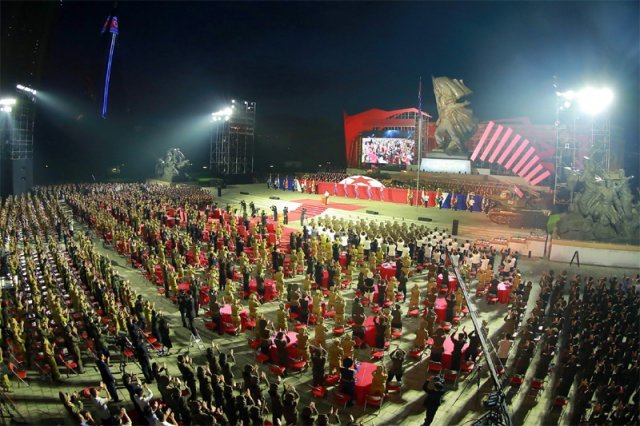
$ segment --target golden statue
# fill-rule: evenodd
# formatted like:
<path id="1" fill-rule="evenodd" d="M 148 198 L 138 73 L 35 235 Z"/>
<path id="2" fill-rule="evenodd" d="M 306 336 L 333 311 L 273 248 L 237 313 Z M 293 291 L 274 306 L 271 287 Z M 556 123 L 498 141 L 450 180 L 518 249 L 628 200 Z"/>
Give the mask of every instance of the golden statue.
<path id="1" fill-rule="evenodd" d="M 464 154 L 466 151 L 464 144 L 475 132 L 477 128 L 477 123 L 473 116 L 473 110 L 466 108 L 470 103 L 467 99 L 459 104 L 457 101 L 473 93 L 464 83 L 463 80 L 453 79 L 446 77 L 435 77 L 432 78 L 438 113 L 437 127 L 435 133 L 435 138 L 439 146 L 448 154 Z"/>

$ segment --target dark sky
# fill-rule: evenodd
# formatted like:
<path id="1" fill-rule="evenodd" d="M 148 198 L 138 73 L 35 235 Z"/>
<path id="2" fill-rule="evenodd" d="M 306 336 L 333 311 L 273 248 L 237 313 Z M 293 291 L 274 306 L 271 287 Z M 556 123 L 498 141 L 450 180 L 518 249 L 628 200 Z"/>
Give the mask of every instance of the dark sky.
<path id="1" fill-rule="evenodd" d="M 342 111 L 352 114 L 374 107 L 389 109 L 416 106 L 418 76 L 423 76 L 423 109 L 436 115 L 430 75 L 460 78 L 474 91 L 470 103 L 479 120 L 529 116 L 534 123 L 552 123 L 555 108 L 552 78 L 556 74 L 565 88 L 578 88 L 588 83 L 613 87 L 616 93 L 613 122 L 627 130 L 631 162 L 637 164 L 639 67 L 639 2 L 377 2 L 233 3 L 211 2 L 118 2 L 120 30 L 114 58 L 108 118 L 99 118 L 109 35 L 100 36 L 101 26 L 112 8 L 113 2 L 2 2 L 2 63 L 1 88 L 5 93 L 18 82 L 28 82 L 48 96 L 39 103 L 36 140 L 37 169 L 50 162 L 49 174 L 98 175 L 117 162 L 144 172 L 151 170 L 155 159 L 172 146 L 181 148 L 196 165 L 208 164 L 209 137 L 205 117 L 232 98 L 257 101 L 257 162 L 261 165 L 288 159 L 306 161 L 309 166 L 322 161 L 344 162 Z M 39 39 L 39 51 L 29 57 L 35 39 Z"/>

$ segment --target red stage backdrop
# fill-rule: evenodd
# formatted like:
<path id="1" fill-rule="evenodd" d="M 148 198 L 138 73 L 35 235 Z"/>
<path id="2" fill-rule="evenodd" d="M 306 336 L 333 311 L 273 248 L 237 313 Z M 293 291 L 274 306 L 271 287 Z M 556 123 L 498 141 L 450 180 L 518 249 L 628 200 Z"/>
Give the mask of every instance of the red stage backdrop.
<path id="1" fill-rule="evenodd" d="M 508 150 L 514 155 L 524 142 L 528 141 L 518 156 L 536 160 L 531 166 L 541 165 L 543 171 L 554 172 L 556 135 L 554 125 L 533 125 L 528 118 L 512 118 L 514 119 L 493 120 L 494 126 L 488 137 L 483 150 L 475 161 L 499 162 L 501 152 Z M 406 108 L 397 110 L 387 111 L 379 109 L 373 109 L 353 115 L 344 114 L 344 120 L 345 142 L 347 165 L 354 168 L 359 166 L 361 137 L 363 133 L 375 129 L 382 130 L 386 128 L 403 127 L 415 127 L 418 108 Z M 435 121 L 423 124 L 423 155 L 437 147 L 434 137 Z M 469 152 L 473 153 L 491 121 L 479 123 L 477 132 L 470 138 L 466 145 Z M 528 162 L 517 168 L 524 169 L 529 172 L 535 168 L 526 169 Z M 495 131 L 498 126 L 502 126 L 502 132 L 496 136 Z M 513 169 L 518 163 L 508 165 L 507 169 Z M 506 158 L 505 165 L 510 160 Z M 512 131 L 507 134 L 509 128 Z M 533 151 L 529 152 L 532 147 Z"/>

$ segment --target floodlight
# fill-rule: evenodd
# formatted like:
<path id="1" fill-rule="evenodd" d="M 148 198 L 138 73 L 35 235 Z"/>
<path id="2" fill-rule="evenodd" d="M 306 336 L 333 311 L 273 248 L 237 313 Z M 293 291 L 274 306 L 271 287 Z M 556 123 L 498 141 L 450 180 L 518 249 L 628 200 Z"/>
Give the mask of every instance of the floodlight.
<path id="1" fill-rule="evenodd" d="M 16 99 L 14 98 L 2 98 L 4 99 L 0 99 L 0 106 L 11 106 L 16 104 Z"/>
<path id="2" fill-rule="evenodd" d="M 34 89 L 20 84 L 19 83 L 16 87 L 17 89 L 21 91 L 30 93 L 34 95 L 34 96 L 37 95 L 37 90 Z"/>
<path id="3" fill-rule="evenodd" d="M 603 111 L 612 103 L 614 95 L 610 89 L 606 88 L 597 89 L 592 87 L 586 87 L 578 92 L 577 98 L 582 111 L 590 115 L 597 115 Z"/>
<path id="4" fill-rule="evenodd" d="M 215 121 L 220 121 L 225 120 L 223 121 L 228 121 L 233 112 L 233 108 L 228 107 L 222 110 L 211 114 L 212 116 L 212 120 Z"/>
<path id="5" fill-rule="evenodd" d="M 11 113 L 12 111 L 12 107 L 10 106 L 3 106 L 1 107 L 0 108 L 0 112 Z"/>

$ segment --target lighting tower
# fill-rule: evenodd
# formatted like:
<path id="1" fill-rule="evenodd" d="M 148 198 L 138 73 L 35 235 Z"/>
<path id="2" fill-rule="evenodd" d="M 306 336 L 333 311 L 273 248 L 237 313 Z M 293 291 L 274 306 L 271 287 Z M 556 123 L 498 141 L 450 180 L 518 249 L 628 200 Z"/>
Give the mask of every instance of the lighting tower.
<path id="1" fill-rule="evenodd" d="M 590 87 L 577 91 L 570 90 L 563 92 L 558 91 L 557 83 L 555 83 L 556 93 L 556 158 L 555 164 L 556 168 L 553 199 L 554 205 L 566 205 L 572 203 L 572 193 L 568 187 L 568 178 L 571 172 L 577 170 L 582 163 L 582 158 L 588 154 L 599 170 L 609 171 L 610 165 L 610 154 L 611 134 L 609 117 L 606 110 L 613 101 L 613 93 L 610 89 L 604 88 L 597 89 Z"/>
<path id="2" fill-rule="evenodd" d="M 255 124 L 256 103 L 254 102 L 232 100 L 230 106 L 211 114 L 213 125 L 210 143 L 210 170 L 220 175 L 243 175 L 253 173 Z"/>

